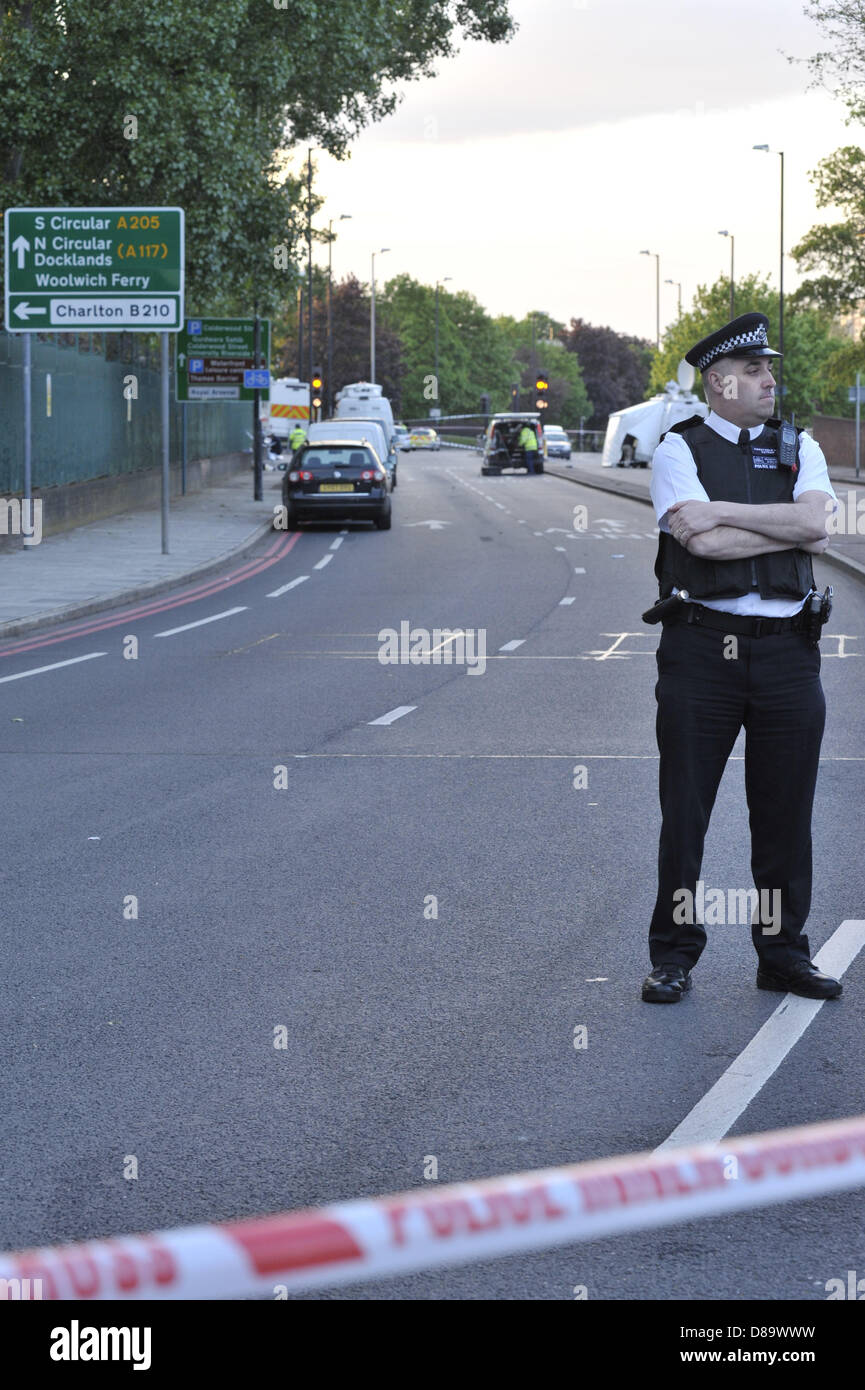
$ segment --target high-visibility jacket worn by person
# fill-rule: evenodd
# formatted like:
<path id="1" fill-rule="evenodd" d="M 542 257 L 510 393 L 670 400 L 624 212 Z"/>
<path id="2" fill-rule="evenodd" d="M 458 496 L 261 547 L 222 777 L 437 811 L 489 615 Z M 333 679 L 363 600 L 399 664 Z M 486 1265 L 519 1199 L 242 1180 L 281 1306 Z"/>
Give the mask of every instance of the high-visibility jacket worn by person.
<path id="1" fill-rule="evenodd" d="M 289 445 L 294 452 L 299 448 L 306 438 L 306 432 L 301 425 L 296 425 L 292 430 L 289 436 Z"/>
<path id="2" fill-rule="evenodd" d="M 538 448 L 538 441 L 535 431 L 525 425 L 520 432 L 518 443 L 520 447 L 527 451 L 537 452 Z"/>

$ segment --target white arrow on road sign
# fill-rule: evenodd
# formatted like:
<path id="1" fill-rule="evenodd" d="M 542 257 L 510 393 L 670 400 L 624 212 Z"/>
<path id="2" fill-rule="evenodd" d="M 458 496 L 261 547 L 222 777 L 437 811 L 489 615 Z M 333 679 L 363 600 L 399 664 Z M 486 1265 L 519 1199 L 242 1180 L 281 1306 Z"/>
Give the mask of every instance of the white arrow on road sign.
<path id="1" fill-rule="evenodd" d="M 16 305 L 14 312 L 15 316 L 26 321 L 33 315 L 38 314 L 47 314 L 47 307 L 42 307 L 30 306 L 26 301 Z"/>
<path id="2" fill-rule="evenodd" d="M 30 243 L 23 235 L 19 235 L 17 239 L 12 244 L 12 250 L 18 253 L 18 270 L 23 269 L 25 265 L 25 254 L 30 248 Z"/>
<path id="3" fill-rule="evenodd" d="M 404 525 L 410 527 L 423 526 L 427 526 L 431 529 L 443 529 L 450 522 L 443 522 L 436 520 L 429 520 L 413 523 L 404 523 Z"/>

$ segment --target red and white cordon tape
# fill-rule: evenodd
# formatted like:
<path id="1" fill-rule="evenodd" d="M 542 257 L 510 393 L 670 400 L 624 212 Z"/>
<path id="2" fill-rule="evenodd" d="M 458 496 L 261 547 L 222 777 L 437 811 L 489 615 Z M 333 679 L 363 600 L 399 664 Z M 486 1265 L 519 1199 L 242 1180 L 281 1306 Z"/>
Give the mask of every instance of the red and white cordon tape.
<path id="1" fill-rule="evenodd" d="M 279 1298 L 293 1291 L 356 1282 L 598 1238 L 865 1185 L 865 1120 L 865 1115 L 837 1122 L 787 1129 L 669 1152 L 615 1158 L 380 1198 L 356 1200 L 309 1211 L 0 1255 L 0 1280 L 13 1281 L 5 1296 L 68 1300 L 235 1298 L 257 1293 Z"/>

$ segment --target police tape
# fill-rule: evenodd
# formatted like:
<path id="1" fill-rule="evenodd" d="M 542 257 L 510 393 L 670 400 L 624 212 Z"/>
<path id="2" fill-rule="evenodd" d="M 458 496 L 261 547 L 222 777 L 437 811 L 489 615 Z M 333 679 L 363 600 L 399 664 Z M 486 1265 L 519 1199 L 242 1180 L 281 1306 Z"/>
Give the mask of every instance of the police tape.
<path id="1" fill-rule="evenodd" d="M 686 1221 L 865 1185 L 865 1115 L 841 1121 L 788 1129 L 677 1150 L 607 1159 L 378 1198 L 357 1200 L 306 1211 L 0 1255 L 0 1278 L 7 1297 L 73 1300 L 231 1299 L 260 1293 L 279 1299 L 294 1291 L 351 1283 L 474 1261 Z"/>

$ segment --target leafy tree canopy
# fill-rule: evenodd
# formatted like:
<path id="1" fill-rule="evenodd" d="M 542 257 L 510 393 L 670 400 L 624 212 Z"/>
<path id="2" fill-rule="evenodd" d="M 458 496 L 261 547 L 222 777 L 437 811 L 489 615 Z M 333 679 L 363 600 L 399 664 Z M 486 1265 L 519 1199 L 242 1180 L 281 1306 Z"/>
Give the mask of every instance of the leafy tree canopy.
<path id="1" fill-rule="evenodd" d="M 391 112 L 399 98 L 394 85 L 426 74 L 464 38 L 502 42 L 514 31 L 505 0 L 226 0 L 190 7 L 187 0 L 40 0 L 18 0 L 0 9 L 0 172 L 3 206 L 160 204 L 179 205 L 187 212 L 187 282 L 190 300 L 201 313 L 250 308 L 256 297 L 264 311 L 293 289 L 295 250 L 306 214 L 299 180 L 286 173 L 286 154 L 299 145 L 316 145 L 340 157 L 361 127 Z"/>
<path id="2" fill-rule="evenodd" d="M 581 319 L 572 319 L 570 328 L 562 332 L 561 339 L 566 349 L 577 356 L 586 387 L 593 404 L 593 412 L 586 425 L 591 429 L 605 429 L 610 414 L 642 400 L 646 393 L 653 351 L 652 344 L 639 338 L 618 333 L 610 328 L 592 325 Z"/>

